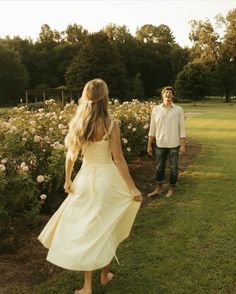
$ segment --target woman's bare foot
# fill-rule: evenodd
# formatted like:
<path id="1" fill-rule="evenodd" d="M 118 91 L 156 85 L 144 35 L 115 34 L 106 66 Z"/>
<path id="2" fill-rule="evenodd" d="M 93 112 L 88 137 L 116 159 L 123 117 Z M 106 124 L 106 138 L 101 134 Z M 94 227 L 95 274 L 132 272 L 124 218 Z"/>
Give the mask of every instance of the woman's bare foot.
<path id="1" fill-rule="evenodd" d="M 104 274 L 106 273 L 101 273 L 101 283 L 102 285 L 106 285 L 113 279 L 114 275 L 112 272 L 107 272 L 109 273 Z"/>
<path id="2" fill-rule="evenodd" d="M 79 290 L 75 290 L 73 294 L 92 294 L 92 290 L 88 290 L 88 289 L 83 288 Z"/>

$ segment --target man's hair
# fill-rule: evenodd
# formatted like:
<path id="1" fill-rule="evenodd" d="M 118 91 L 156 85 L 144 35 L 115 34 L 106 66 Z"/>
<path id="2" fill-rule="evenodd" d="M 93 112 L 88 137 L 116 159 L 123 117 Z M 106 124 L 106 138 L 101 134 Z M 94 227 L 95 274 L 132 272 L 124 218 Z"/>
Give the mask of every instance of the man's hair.
<path id="1" fill-rule="evenodd" d="M 167 86 L 163 88 L 161 92 L 162 96 L 163 96 L 164 92 L 167 90 L 168 90 L 172 91 L 173 97 L 175 95 L 175 91 L 173 87 L 171 86 Z"/>

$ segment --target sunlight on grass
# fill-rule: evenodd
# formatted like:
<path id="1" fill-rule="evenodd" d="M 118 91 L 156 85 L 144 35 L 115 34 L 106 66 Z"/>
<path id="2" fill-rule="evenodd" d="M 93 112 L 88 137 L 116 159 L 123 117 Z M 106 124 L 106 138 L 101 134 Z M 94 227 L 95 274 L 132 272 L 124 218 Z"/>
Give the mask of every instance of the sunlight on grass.
<path id="1" fill-rule="evenodd" d="M 205 110 L 204 114 L 199 115 L 197 116 L 193 116 L 187 117 L 186 121 L 187 135 L 196 139 L 202 138 L 201 139 L 204 144 L 205 142 L 223 145 L 229 145 L 232 147 L 236 147 L 236 109 L 232 112 L 228 113 L 226 110 L 223 114 L 222 111 L 218 109 L 214 110 L 209 111 Z"/>
<path id="2" fill-rule="evenodd" d="M 217 178 L 221 178 L 226 175 L 225 174 L 216 172 L 207 172 L 195 171 L 191 171 L 189 172 L 185 172 L 181 173 L 181 176 L 185 176 L 186 175 L 196 177 L 204 177 Z"/>
<path id="3" fill-rule="evenodd" d="M 187 170 L 181 174 L 175 196 L 170 198 L 160 197 L 151 201 L 149 205 L 141 209 L 138 215 L 130 237 L 118 248 L 117 255 L 121 263 L 120 267 L 114 261 L 111 268 L 115 273 L 115 279 L 106 289 L 99 286 L 99 276 L 96 270 L 94 281 L 94 292 L 98 294 L 106 293 L 115 294 L 219 294 L 227 293 L 232 294 L 236 293 L 236 284 L 235 280 L 236 272 L 236 236 L 235 232 L 236 224 L 236 203 L 235 199 L 236 183 L 235 179 L 236 167 L 236 107 L 222 104 L 212 107 L 203 105 L 195 107 L 186 107 L 184 111 L 193 112 L 202 112 L 202 114 L 190 116 L 186 119 L 188 137 L 193 138 L 202 144 L 202 151 Z M 82 279 L 82 273 L 77 274 L 65 272 L 39 286 L 34 293 L 39 294 L 50 294 L 54 293 L 69 294 L 75 286 L 81 285 Z"/>

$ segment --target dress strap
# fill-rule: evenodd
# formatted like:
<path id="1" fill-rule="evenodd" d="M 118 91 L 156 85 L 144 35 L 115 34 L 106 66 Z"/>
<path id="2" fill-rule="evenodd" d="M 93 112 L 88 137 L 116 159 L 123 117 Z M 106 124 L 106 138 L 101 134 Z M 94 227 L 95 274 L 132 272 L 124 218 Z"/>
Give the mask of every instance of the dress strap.
<path id="1" fill-rule="evenodd" d="M 103 137 L 102 136 L 102 140 L 107 140 L 108 139 L 114 125 L 114 121 L 112 119 L 108 130 L 105 130 L 105 133 Z"/>

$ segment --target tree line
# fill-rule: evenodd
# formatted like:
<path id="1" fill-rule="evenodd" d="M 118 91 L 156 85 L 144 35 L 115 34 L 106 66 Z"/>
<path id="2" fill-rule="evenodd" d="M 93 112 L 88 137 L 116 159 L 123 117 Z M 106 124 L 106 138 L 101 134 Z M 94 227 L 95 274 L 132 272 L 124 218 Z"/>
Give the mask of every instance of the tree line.
<path id="1" fill-rule="evenodd" d="M 236 9 L 232 9 L 225 17 L 221 16 L 216 16 L 216 26 L 212 25 L 209 20 L 202 21 L 192 20 L 189 37 L 192 42 L 192 48 L 182 47 L 176 43 L 173 33 L 167 25 L 163 24 L 157 26 L 146 24 L 136 30 L 134 37 L 125 25 L 109 24 L 98 32 L 90 33 L 79 24 L 69 24 L 65 31 L 60 32 L 52 29 L 46 24 L 42 25 L 37 41 L 34 42 L 30 39 L 23 39 L 18 36 L 13 38 L 7 37 L 0 39 L 0 105 L 7 105 L 17 103 L 22 94 L 22 89 L 28 88 L 39 89 L 56 88 L 64 86 L 71 89 L 77 89 L 79 94 L 86 81 L 98 77 L 107 81 L 110 89 L 110 97 L 117 98 L 122 101 L 135 98 L 140 99 L 145 99 L 155 96 L 159 96 L 161 88 L 166 85 L 172 85 L 176 88 L 178 97 L 196 100 L 208 95 L 225 96 L 226 101 L 230 101 L 230 96 L 236 94 Z M 218 34 L 216 29 L 220 26 L 223 31 L 223 36 Z"/>

